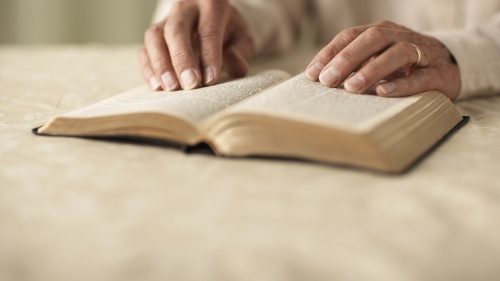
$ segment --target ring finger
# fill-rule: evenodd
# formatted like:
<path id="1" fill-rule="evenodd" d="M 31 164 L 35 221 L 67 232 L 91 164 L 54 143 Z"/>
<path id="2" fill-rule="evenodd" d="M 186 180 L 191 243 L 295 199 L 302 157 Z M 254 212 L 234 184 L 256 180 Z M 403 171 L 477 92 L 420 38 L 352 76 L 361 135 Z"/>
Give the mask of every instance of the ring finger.
<path id="1" fill-rule="evenodd" d="M 374 59 L 365 65 L 349 78 L 345 81 L 344 86 L 347 91 L 355 93 L 361 93 L 366 91 L 381 80 L 400 70 L 407 69 L 413 65 L 417 59 L 415 50 L 411 43 L 401 41 L 389 47 L 389 48 Z"/>
<path id="2" fill-rule="evenodd" d="M 138 55 L 141 69 L 141 72 L 144 80 L 148 82 L 150 89 L 154 91 L 160 90 L 162 86 L 161 85 L 154 72 L 151 66 L 146 49 L 143 46 L 139 51 Z"/>

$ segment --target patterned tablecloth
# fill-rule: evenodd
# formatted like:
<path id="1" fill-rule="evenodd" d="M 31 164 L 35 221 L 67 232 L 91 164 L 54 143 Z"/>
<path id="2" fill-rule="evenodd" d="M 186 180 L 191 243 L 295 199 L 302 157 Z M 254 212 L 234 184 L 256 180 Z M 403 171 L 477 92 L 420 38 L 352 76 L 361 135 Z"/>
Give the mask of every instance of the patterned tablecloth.
<path id="1" fill-rule="evenodd" d="M 29 131 L 53 115 L 81 107 L 141 83 L 134 46 L 42 46 L 30 47 L 4 46 L 0 49 L 0 280 L 314 280 L 500 280 L 500 96 L 464 101 L 456 104 L 462 113 L 471 117 L 469 123 L 407 174 L 392 176 L 338 167 L 292 161 L 256 159 L 223 159 L 201 154 L 187 154 L 173 148 L 70 138 L 36 137 Z M 254 62 L 253 70 L 274 67 L 296 73 L 302 70 L 314 53 L 297 51 L 289 56 L 277 59 L 264 59 Z"/>

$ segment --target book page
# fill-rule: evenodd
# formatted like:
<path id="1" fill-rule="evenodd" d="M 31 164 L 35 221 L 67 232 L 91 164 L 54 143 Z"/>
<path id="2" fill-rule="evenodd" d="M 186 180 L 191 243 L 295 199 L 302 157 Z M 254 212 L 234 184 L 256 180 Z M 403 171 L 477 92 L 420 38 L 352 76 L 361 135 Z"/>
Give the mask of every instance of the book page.
<path id="1" fill-rule="evenodd" d="M 106 99 L 94 104 L 72 112 L 62 115 L 68 117 L 79 117 L 83 118 L 142 112 L 158 112 L 176 116 L 185 120 L 195 122 L 205 118 L 219 111 L 245 99 L 265 89 L 290 78 L 290 75 L 282 71 L 274 70 L 272 71 L 267 71 L 239 79 L 222 81 L 218 85 L 191 90 L 169 92 L 163 91 L 151 91 L 144 87 L 133 89 L 121 94 Z"/>
<path id="2" fill-rule="evenodd" d="M 266 112 L 272 114 L 277 114 L 288 117 L 316 122 L 326 123 L 335 126 L 339 126 L 351 128 L 369 120 L 392 107 L 403 102 L 407 98 L 389 98 L 377 96 L 372 92 L 364 94 L 357 94 L 349 93 L 342 89 L 325 87 L 319 83 L 308 80 L 304 74 L 300 74 L 285 82 L 243 102 L 230 109 L 233 112 L 237 111 Z"/>

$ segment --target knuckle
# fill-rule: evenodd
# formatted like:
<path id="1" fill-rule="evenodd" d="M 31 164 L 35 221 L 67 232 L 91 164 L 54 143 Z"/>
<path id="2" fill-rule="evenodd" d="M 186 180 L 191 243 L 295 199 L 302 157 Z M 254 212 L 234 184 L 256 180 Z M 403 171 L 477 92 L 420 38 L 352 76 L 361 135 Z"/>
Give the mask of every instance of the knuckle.
<path id="1" fill-rule="evenodd" d="M 404 55 L 410 59 L 410 61 L 414 62 L 417 57 L 417 52 L 413 46 L 409 43 L 400 43 L 400 48 Z"/>
<path id="2" fill-rule="evenodd" d="M 215 22 L 223 22 L 227 20 L 229 16 L 232 11 L 232 6 L 230 5 L 228 0 L 202 0 L 199 7 L 202 17 L 206 17 L 210 19 Z"/>
<path id="3" fill-rule="evenodd" d="M 208 24 L 206 25 L 200 26 L 198 29 L 198 33 L 201 39 L 215 39 L 219 37 L 220 33 L 219 29 L 214 25 L 212 24 Z"/>
<path id="4" fill-rule="evenodd" d="M 162 27 L 159 25 L 153 25 L 146 30 L 144 36 L 145 41 L 150 41 L 162 36 L 163 32 Z"/>
<path id="5" fill-rule="evenodd" d="M 365 35 L 368 41 L 377 41 L 384 40 L 385 38 L 383 29 L 379 27 L 370 27 L 365 31 Z"/>
<path id="6" fill-rule="evenodd" d="M 325 61 L 329 61 L 333 59 L 337 54 L 337 53 L 334 47 L 329 45 L 322 49 L 319 56 L 320 60 Z"/>
<path id="7" fill-rule="evenodd" d="M 164 30 L 164 34 L 165 38 L 172 38 L 180 36 L 187 30 L 186 23 L 181 20 L 175 20 L 173 21 L 169 21 L 166 25 Z"/>
<path id="8" fill-rule="evenodd" d="M 229 1 L 227 0 L 210 0 L 206 2 L 212 9 L 226 10 L 229 6 Z"/>
<path id="9" fill-rule="evenodd" d="M 355 58 L 350 52 L 346 51 L 343 51 L 339 53 L 336 58 L 340 64 L 351 65 L 355 63 Z"/>
<path id="10" fill-rule="evenodd" d="M 160 57 L 158 58 L 153 59 L 155 60 L 151 60 L 151 65 L 156 69 L 163 69 L 167 66 L 168 62 L 168 60 L 164 57 Z"/>
<path id="11" fill-rule="evenodd" d="M 339 39 L 345 42 L 351 42 L 356 39 L 359 34 L 354 28 L 349 28 L 344 30 L 343 30 L 338 36 Z"/>
<path id="12" fill-rule="evenodd" d="M 380 20 L 382 21 L 377 21 L 374 25 L 374 26 L 385 27 L 395 26 L 395 23 L 391 21 L 387 20 Z"/>
<path id="13" fill-rule="evenodd" d="M 218 52 L 208 51 L 210 50 L 204 50 L 201 55 L 201 61 L 206 64 L 219 64 L 222 56 L 222 51 Z"/>
<path id="14" fill-rule="evenodd" d="M 150 64 L 146 65 L 151 71 L 152 72 L 156 73 L 159 75 L 167 71 L 168 70 L 172 69 L 172 64 L 171 66 L 170 60 L 163 58 L 159 58 L 150 61 Z"/>
<path id="15" fill-rule="evenodd" d="M 186 9 L 186 7 L 189 5 L 188 1 L 173 1 L 173 3 L 171 5 L 171 14 L 176 14 Z"/>
<path id="16" fill-rule="evenodd" d="M 178 52 L 171 54 L 171 59 L 173 64 L 180 67 L 180 68 L 184 68 L 184 66 L 188 65 L 189 57 L 187 54 L 181 52 Z"/>
<path id="17" fill-rule="evenodd" d="M 414 57 L 416 57 L 416 53 L 415 49 L 411 44 L 411 43 L 400 41 L 393 45 L 393 47 L 397 53 L 401 58 L 408 58 L 408 61 L 414 62 Z"/>
<path id="18" fill-rule="evenodd" d="M 378 80 L 376 74 L 382 72 L 380 71 L 384 69 L 378 64 L 376 63 L 370 63 L 364 67 L 361 71 L 364 77 L 368 84 L 378 82 L 375 80 Z"/>
<path id="19" fill-rule="evenodd" d="M 149 65 L 145 65 L 141 67 L 141 72 L 145 77 L 149 77 L 149 76 L 153 75 L 153 73 Z"/>

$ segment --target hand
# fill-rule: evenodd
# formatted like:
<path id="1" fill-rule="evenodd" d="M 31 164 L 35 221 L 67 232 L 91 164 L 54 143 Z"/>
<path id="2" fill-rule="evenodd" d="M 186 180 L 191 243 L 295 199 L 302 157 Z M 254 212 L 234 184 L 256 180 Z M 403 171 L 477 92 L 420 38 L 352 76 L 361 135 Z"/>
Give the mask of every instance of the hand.
<path id="1" fill-rule="evenodd" d="M 218 82 L 223 66 L 230 76 L 238 76 L 245 75 L 248 70 L 247 62 L 254 53 L 254 45 L 247 23 L 237 10 L 229 4 L 227 0 L 184 0 L 174 3 L 170 15 L 163 21 L 150 27 L 145 33 L 145 46 L 140 49 L 139 56 L 143 78 L 153 90 L 163 90 L 172 91 L 180 88 L 191 89 L 204 85 L 212 85 Z"/>
<path id="2" fill-rule="evenodd" d="M 460 92 L 461 83 L 459 68 L 452 56 L 446 48 L 439 40 L 413 31 L 407 28 L 391 22 L 384 21 L 373 24 L 346 29 L 339 34 L 324 48 L 320 51 L 308 66 L 306 74 L 310 80 L 319 81 L 324 85 L 330 87 L 338 87 L 343 81 L 345 90 L 355 93 L 363 93 L 375 85 L 376 95 L 391 97 L 407 96 L 430 90 L 440 91 L 453 101 Z"/>

